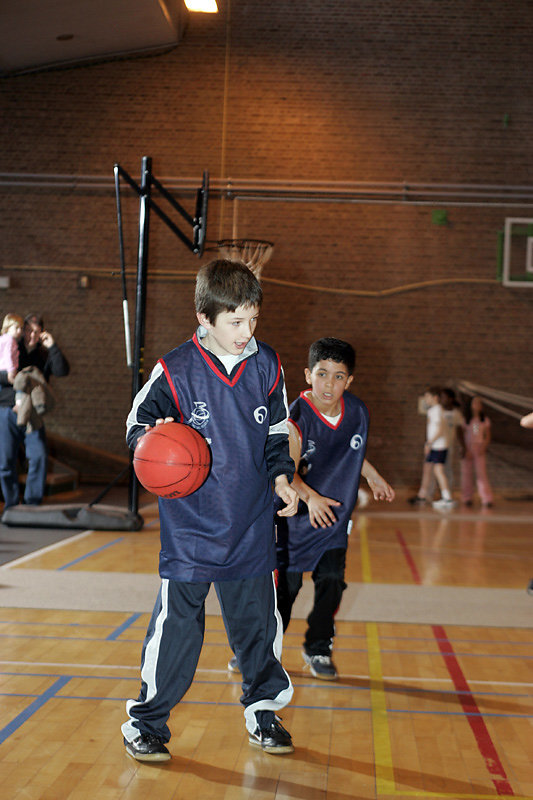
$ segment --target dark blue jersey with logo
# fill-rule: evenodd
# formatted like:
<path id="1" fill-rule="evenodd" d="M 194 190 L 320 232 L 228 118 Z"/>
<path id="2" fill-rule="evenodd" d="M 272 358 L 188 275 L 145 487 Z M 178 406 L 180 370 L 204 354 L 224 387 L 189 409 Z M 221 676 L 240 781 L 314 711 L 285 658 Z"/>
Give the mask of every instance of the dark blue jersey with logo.
<path id="1" fill-rule="evenodd" d="M 319 494 L 339 501 L 343 505 L 332 508 L 338 520 L 330 527 L 314 529 L 310 523 L 307 504 L 300 500 L 297 515 L 284 519 L 278 539 L 278 562 L 281 567 L 298 572 L 312 571 L 326 551 L 336 548 L 346 548 L 351 515 L 356 504 L 361 471 L 365 455 L 369 422 L 369 415 L 365 404 L 357 397 L 346 391 L 341 398 L 341 415 L 334 425 L 318 411 L 310 399 L 307 392 L 303 392 L 290 406 L 290 419 L 299 431 L 301 438 L 301 454 L 299 473 L 304 481 Z"/>
<path id="2" fill-rule="evenodd" d="M 287 428 L 288 410 L 279 356 L 269 346 L 252 339 L 229 375 L 215 355 L 205 349 L 196 335 L 192 339 L 168 353 L 156 365 L 149 380 L 136 397 L 128 419 L 127 444 L 134 447 L 146 424 L 153 425 L 156 419 L 170 416 L 197 429 L 208 440 L 212 455 L 212 469 L 206 481 L 193 495 L 175 499 L 159 499 L 161 534 L 160 577 L 188 582 L 230 580 L 267 574 L 276 568 L 272 482 L 277 475 L 285 474 L 291 481 L 295 466 L 289 455 Z"/>

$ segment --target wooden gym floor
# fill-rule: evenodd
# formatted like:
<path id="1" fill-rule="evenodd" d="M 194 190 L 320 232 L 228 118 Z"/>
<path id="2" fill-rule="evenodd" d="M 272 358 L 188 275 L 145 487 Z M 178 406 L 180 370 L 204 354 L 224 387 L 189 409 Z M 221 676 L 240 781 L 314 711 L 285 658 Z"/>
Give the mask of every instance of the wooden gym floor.
<path id="1" fill-rule="evenodd" d="M 125 717 L 125 700 L 137 696 L 141 645 L 157 587 L 158 519 L 154 503 L 141 510 L 147 524 L 141 533 L 76 532 L 0 566 L 0 786 L 3 800 L 162 800 L 222 798 L 226 800 L 355 800 L 359 798 L 533 798 L 532 661 L 533 598 L 526 590 L 533 573 L 532 552 L 533 505 L 499 499 L 494 509 L 446 513 L 412 509 L 400 498 L 387 508 L 373 504 L 356 515 L 348 555 L 348 588 L 339 613 L 334 655 L 341 677 L 337 683 L 317 682 L 302 667 L 301 642 L 312 589 L 307 580 L 284 642 L 283 659 L 295 685 L 294 699 L 281 715 L 293 738 L 296 752 L 288 756 L 269 756 L 248 745 L 239 701 L 239 676 L 227 673 L 229 651 L 215 601 L 209 599 L 206 638 L 194 684 L 170 718 L 172 761 L 159 766 L 139 764 L 125 755 L 119 728 Z M 17 529 L 1 528 L 0 548 L 17 537 Z"/>

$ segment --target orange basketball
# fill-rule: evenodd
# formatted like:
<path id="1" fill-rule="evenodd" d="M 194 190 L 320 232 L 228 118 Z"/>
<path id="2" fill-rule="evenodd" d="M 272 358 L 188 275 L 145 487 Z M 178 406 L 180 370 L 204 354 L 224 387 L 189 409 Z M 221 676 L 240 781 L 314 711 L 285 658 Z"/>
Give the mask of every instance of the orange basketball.
<path id="1" fill-rule="evenodd" d="M 199 432 L 186 424 L 171 422 L 158 425 L 152 428 L 140 438 L 134 452 L 133 464 L 138 480 L 148 491 L 164 498 L 177 498 L 189 495 L 196 491 L 205 482 L 211 467 L 211 452 L 206 440 Z"/>

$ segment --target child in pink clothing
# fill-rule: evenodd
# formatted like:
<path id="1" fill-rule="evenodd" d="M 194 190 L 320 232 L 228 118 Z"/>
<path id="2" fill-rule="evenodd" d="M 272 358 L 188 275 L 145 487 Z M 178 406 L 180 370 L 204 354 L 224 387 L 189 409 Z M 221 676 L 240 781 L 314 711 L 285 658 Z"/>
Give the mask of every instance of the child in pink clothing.
<path id="1" fill-rule="evenodd" d="M 485 414 L 481 398 L 473 397 L 465 415 L 464 431 L 465 451 L 461 461 L 461 484 L 462 502 L 467 505 L 471 505 L 474 491 L 474 468 L 475 470 L 477 488 L 483 507 L 491 507 L 493 502 L 493 496 L 486 469 L 486 453 L 491 437 L 491 424 L 489 419 Z"/>
<path id="2" fill-rule="evenodd" d="M 18 343 L 22 337 L 23 327 L 23 318 L 15 314 L 9 313 L 4 318 L 2 325 L 0 339 L 0 371 L 6 371 L 9 382 L 12 384 L 18 370 L 19 360 L 19 352 Z"/>

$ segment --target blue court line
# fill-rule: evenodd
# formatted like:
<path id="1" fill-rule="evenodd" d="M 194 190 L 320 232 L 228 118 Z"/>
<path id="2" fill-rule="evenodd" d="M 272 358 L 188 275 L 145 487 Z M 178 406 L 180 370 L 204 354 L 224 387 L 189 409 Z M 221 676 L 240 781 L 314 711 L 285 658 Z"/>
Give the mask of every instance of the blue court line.
<path id="1" fill-rule="evenodd" d="M 57 568 L 57 572 L 58 571 L 66 570 L 72 566 L 77 564 L 114 545 L 122 541 L 125 537 L 119 537 L 119 538 L 108 543 L 85 554 L 62 566 Z"/>
<path id="2" fill-rule="evenodd" d="M 77 628 L 81 627 L 94 628 L 103 628 L 107 629 L 112 626 L 109 624 L 104 624 L 72 622 L 67 623 L 63 622 L 58 623 L 45 621 L 38 621 L 34 622 L 30 621 L 14 621 L 0 620 L 0 625 L 7 625 L 24 626 L 68 628 L 71 627 Z"/>
<path id="3" fill-rule="evenodd" d="M 430 700 L 432 695 L 439 695 L 448 694 L 454 697 L 463 695 L 482 697 L 521 698 L 531 698 L 532 696 L 530 692 L 519 693 L 475 691 L 440 689 L 432 689 L 414 686 L 388 686 L 385 679 L 384 693 L 418 693 L 428 695 Z M 292 680 L 293 688 L 304 689 L 326 689 L 330 691 L 368 691 L 370 686 L 353 686 L 340 683 L 324 685 L 324 683 L 314 683 L 310 681 L 299 683 Z M 82 680 L 111 681 L 139 681 L 139 676 L 103 675 L 83 674 L 69 674 L 70 679 Z M 56 678 L 64 677 L 57 673 L 46 673 L 20 672 L 0 670 L 0 675 L 22 677 Z M 227 686 L 241 686 L 241 682 L 235 679 L 231 680 L 202 679 L 195 677 L 194 684 Z M 1 695 L 10 696 L 5 692 L 0 694 Z"/>
<path id="4" fill-rule="evenodd" d="M 437 657 L 444 655 L 454 655 L 460 657 L 495 659 L 517 659 L 528 660 L 533 659 L 533 655 L 513 654 L 472 653 L 468 652 L 442 653 L 439 651 L 415 651 L 399 649 L 382 649 L 380 653 L 395 654 L 410 654 Z M 0 633 L 0 639 L 35 639 L 50 640 L 73 641 L 107 641 L 111 637 L 75 636 L 57 636 Z M 336 648 L 336 652 L 365 654 L 368 652 L 366 648 Z M 228 648 L 227 642 L 212 642 L 204 641 L 204 647 L 223 647 Z M 142 643 L 144 638 L 124 638 L 120 639 L 120 643 Z M 296 646 L 288 646 L 284 649 L 301 649 Z M 123 626 L 119 626 L 118 630 Z"/>
<path id="5" fill-rule="evenodd" d="M 73 641 L 83 641 L 104 642 L 108 640 L 108 637 L 80 636 L 35 635 L 21 634 L 4 634 L 0 633 L 0 639 L 26 639 L 30 640 L 34 639 L 46 641 L 46 640 Z M 129 639 L 121 641 L 132 643 L 132 642 L 137 642 L 142 643 L 143 639 Z"/>
<path id="6" fill-rule="evenodd" d="M 94 623 L 72 622 L 26 621 L 16 620 L 0 620 L 0 625 L 4 625 L 66 628 L 73 627 L 102 628 L 109 628 L 110 624 Z M 533 643 L 526 641 L 463 639 L 453 639 L 453 643 L 466 643 L 532 647 Z M 426 641 L 433 642 L 442 640 L 436 637 L 417 637 L 395 636 L 380 636 L 380 640 L 415 641 Z M 357 634 L 337 634 L 336 640 L 362 639 L 366 641 L 366 636 Z M 286 631 L 284 635 L 284 639 L 292 637 L 302 637 L 303 633 Z M 206 628 L 206 635 L 218 633 L 223 634 L 225 630 L 216 628 Z M 335 651 L 351 652 L 353 648 L 341 648 L 336 647 Z M 140 629 L 145 630 L 145 626 L 140 626 L 131 625 L 132 629 Z M 147 611 L 142 613 L 149 614 L 152 612 Z M 105 613 L 116 613 L 114 612 L 101 612 Z M 286 647 L 298 647 L 288 645 Z M 451 636 L 447 639 L 452 641 Z"/>
<path id="7" fill-rule="evenodd" d="M 416 651 L 397 649 L 381 649 L 381 653 L 396 653 L 403 654 L 426 655 L 434 655 L 464 657 L 481 658 L 499 658 L 524 659 L 528 660 L 533 658 L 533 655 L 518 654 L 514 655 L 504 654 L 480 653 L 464 652 L 447 652 L 439 651 L 437 654 L 430 651 Z"/>
<path id="8" fill-rule="evenodd" d="M 533 646 L 531 641 L 494 640 L 470 639 L 459 639 L 451 636 L 446 640 L 451 641 L 455 644 L 460 643 L 486 644 L 503 645 L 510 645 Z M 380 635 L 380 640 L 413 641 L 427 641 L 431 642 L 446 641 L 438 637 L 421 637 L 394 635 Z M 362 634 L 356 634 L 338 633 L 335 637 L 336 640 L 362 639 L 366 642 L 366 636 Z M 284 639 L 288 637 L 302 637 L 304 632 L 293 632 L 285 631 L 283 635 Z M 336 625 L 346 622 L 352 625 L 354 621 L 344 620 L 336 621 Z M 431 623 L 419 623 L 420 625 L 424 624 L 429 626 Z M 403 625 L 408 623 L 394 623 Z M 384 624 L 378 622 L 377 624 Z"/>
<path id="9" fill-rule="evenodd" d="M 19 728 L 44 705 L 52 698 L 56 696 L 58 692 L 71 680 L 70 676 L 62 676 L 44 692 L 40 695 L 23 711 L 14 718 L 10 723 L 0 730 L 0 745 Z"/>
<path id="10" fill-rule="evenodd" d="M 66 680 L 60 685 L 56 685 L 42 695 L 3 730 L 13 727 L 4 738 L 10 735 L 51 697 L 56 696 L 57 700 L 93 701 L 100 702 L 104 701 L 125 703 L 130 698 L 124 697 L 69 695 L 56 695 L 56 692 L 71 680 L 71 676 L 65 676 Z M 393 709 L 388 708 L 387 713 L 443 716 L 513 718 L 521 718 L 528 719 L 533 718 L 533 713 L 529 714 L 490 712 L 474 712 L 435 710 Z M 359 712 L 370 713 L 372 709 L 368 706 L 347 706 L 343 707 L 327 705 L 306 705 L 291 703 L 289 708 L 301 710 L 316 710 L 332 712 Z M 237 705 L 237 701 L 222 701 L 188 700 L 180 700 L 180 704 L 203 706 L 222 706 L 233 707 Z M 8 695 L 0 692 L 0 696 L 25 696 L 23 695 Z M 3 741 L 2 737 L 3 731 L 0 731 L 0 745 Z"/>
<path id="11" fill-rule="evenodd" d="M 124 622 L 120 625 L 110 634 L 106 638 L 107 641 L 113 641 L 118 639 L 124 631 L 128 629 L 142 614 L 140 613 L 134 613 Z"/>
<path id="12" fill-rule="evenodd" d="M 69 678 L 82 680 L 86 679 L 91 680 L 104 680 L 115 681 L 119 680 L 128 681 L 139 681 L 139 676 L 132 677 L 116 675 L 99 675 L 77 674 L 69 674 Z M 0 675 L 22 677 L 57 678 L 65 676 L 58 673 L 40 673 L 26 672 L 0 671 Z M 217 683 L 217 681 L 212 681 L 213 683 Z M 194 681 L 198 683 L 202 681 Z M 204 682 L 209 683 L 209 681 Z"/>

